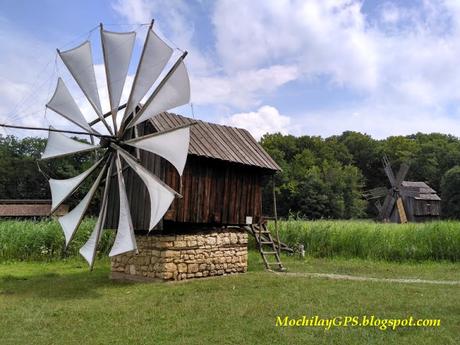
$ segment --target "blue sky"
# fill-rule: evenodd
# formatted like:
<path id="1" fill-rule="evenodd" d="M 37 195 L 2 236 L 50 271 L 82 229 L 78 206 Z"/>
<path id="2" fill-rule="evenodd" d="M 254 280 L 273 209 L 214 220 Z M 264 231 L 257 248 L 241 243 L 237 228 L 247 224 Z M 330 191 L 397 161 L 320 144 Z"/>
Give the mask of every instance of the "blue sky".
<path id="1" fill-rule="evenodd" d="M 137 30 L 136 53 L 140 50 L 146 27 L 137 25 L 155 19 L 155 29 L 171 44 L 189 52 L 186 62 L 191 77 L 192 99 L 195 118 L 247 128 L 258 138 L 265 132 L 277 132 L 329 136 L 347 130 L 366 132 L 377 138 L 420 131 L 450 133 L 458 136 L 460 132 L 460 73 L 457 68 L 460 55 L 460 1 L 361 1 L 345 0 L 275 1 L 150 1 L 144 0 L 82 1 L 10 1 L 0 2 L 0 121 L 36 125 L 67 126 L 64 122 L 49 111 L 45 115 L 44 106 L 52 93 L 58 76 L 71 80 L 55 53 L 55 48 L 68 49 L 88 38 L 92 40 L 99 85 L 102 93 L 104 89 L 98 31 L 88 32 L 102 21 L 109 30 L 118 31 Z M 75 96 L 89 120 L 95 116 L 74 85 Z M 176 110 L 187 116 L 193 115 L 189 104 Z M 134 56 L 129 79 L 135 67 Z M 23 135 L 16 130 L 7 134 Z"/>

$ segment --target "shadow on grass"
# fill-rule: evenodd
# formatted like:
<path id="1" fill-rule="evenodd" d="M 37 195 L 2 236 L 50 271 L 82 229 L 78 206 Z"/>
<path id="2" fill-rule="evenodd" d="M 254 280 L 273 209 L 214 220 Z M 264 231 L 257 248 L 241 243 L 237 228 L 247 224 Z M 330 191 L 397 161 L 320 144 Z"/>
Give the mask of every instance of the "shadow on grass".
<path id="1" fill-rule="evenodd" d="M 72 269 L 68 271 L 64 269 L 60 272 L 48 272 L 28 274 L 23 275 L 9 274 L 0 275 L 0 295 L 17 296 L 24 296 L 67 300 L 85 298 L 83 299 L 96 298 L 107 292 L 107 289 L 116 289 L 135 284 L 131 282 L 114 281 L 109 278 L 109 270 L 105 267 L 100 267 L 91 272 L 86 269 Z"/>

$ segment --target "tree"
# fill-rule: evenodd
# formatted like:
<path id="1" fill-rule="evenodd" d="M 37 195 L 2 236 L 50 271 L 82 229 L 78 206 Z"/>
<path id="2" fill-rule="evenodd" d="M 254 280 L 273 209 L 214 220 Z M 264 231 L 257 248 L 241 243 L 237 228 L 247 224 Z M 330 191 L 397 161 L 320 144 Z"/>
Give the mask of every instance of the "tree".
<path id="1" fill-rule="evenodd" d="M 443 176 L 441 182 L 442 204 L 442 213 L 445 218 L 449 218 L 458 219 L 460 218 L 460 166 L 455 166 L 447 171 Z"/>

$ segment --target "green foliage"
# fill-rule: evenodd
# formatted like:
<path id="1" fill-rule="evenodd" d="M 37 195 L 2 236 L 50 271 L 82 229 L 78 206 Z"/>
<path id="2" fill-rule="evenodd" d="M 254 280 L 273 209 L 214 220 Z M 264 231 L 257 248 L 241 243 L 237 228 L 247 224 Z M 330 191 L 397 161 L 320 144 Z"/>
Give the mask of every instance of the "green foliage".
<path id="1" fill-rule="evenodd" d="M 456 219 L 460 219 L 460 166 L 455 166 L 447 171 L 442 178 L 441 187 L 442 197 L 442 207 L 444 216 L 449 218 Z"/>
<path id="2" fill-rule="evenodd" d="M 280 239 L 294 247 L 299 244 L 303 244 L 308 255 L 315 257 L 337 257 L 371 259 L 393 261 L 416 260 L 448 260 L 456 262 L 460 261 L 460 223 L 452 221 L 446 221 L 422 223 L 396 224 L 386 224 L 367 221 L 312 221 L 291 220 L 279 222 Z M 274 224 L 270 224 L 272 231 Z"/>
<path id="3" fill-rule="evenodd" d="M 79 255 L 78 250 L 85 243 L 94 227 L 95 219 L 85 219 L 82 223 L 75 236 L 68 248 L 64 251 L 65 243 L 63 234 L 59 223 L 54 220 L 30 221 L 14 221 L 12 220 L 0 221 L 0 261 L 15 260 L 49 260 L 59 258 Z M 102 237 L 99 247 L 100 252 L 106 254 L 109 252 L 110 246 L 113 240 L 113 232 L 109 231 L 105 231 Z"/>
<path id="4" fill-rule="evenodd" d="M 295 137 L 291 135 L 267 134 L 261 140 L 261 144 L 283 169 L 276 177 L 278 209 L 279 216 L 286 218 L 291 214 L 296 214 L 308 219 L 374 217 L 375 209 L 372 204 L 366 205 L 361 196 L 363 190 L 388 185 L 388 181 L 383 170 L 381 159 L 384 154 L 388 156 L 396 172 L 402 162 L 410 163 L 410 169 L 406 180 L 427 182 L 432 188 L 439 191 L 443 174 L 456 165 L 460 165 L 460 140 L 454 136 L 435 133 L 429 134 L 419 133 L 407 136 L 393 136 L 383 140 L 376 140 L 365 134 L 348 131 L 339 136 L 333 136 L 325 139 L 314 136 L 305 136 Z M 273 214 L 271 206 L 271 191 L 266 190 L 264 196 L 265 204 L 264 213 Z M 453 214 L 444 208 L 449 216 Z"/>

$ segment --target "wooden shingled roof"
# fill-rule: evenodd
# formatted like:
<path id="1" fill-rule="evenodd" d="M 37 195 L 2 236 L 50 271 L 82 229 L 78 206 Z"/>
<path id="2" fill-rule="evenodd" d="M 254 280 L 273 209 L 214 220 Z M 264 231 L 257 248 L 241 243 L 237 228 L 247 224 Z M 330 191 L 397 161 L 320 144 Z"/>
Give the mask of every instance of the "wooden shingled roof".
<path id="1" fill-rule="evenodd" d="M 185 117 L 177 114 L 164 112 L 157 115 L 150 120 L 155 130 L 160 132 L 190 123 L 196 122 L 191 128 L 191 132 L 189 154 L 204 157 L 217 159 L 277 171 L 281 170 L 279 166 L 252 136 L 247 130 L 233 127 L 206 122 Z"/>

